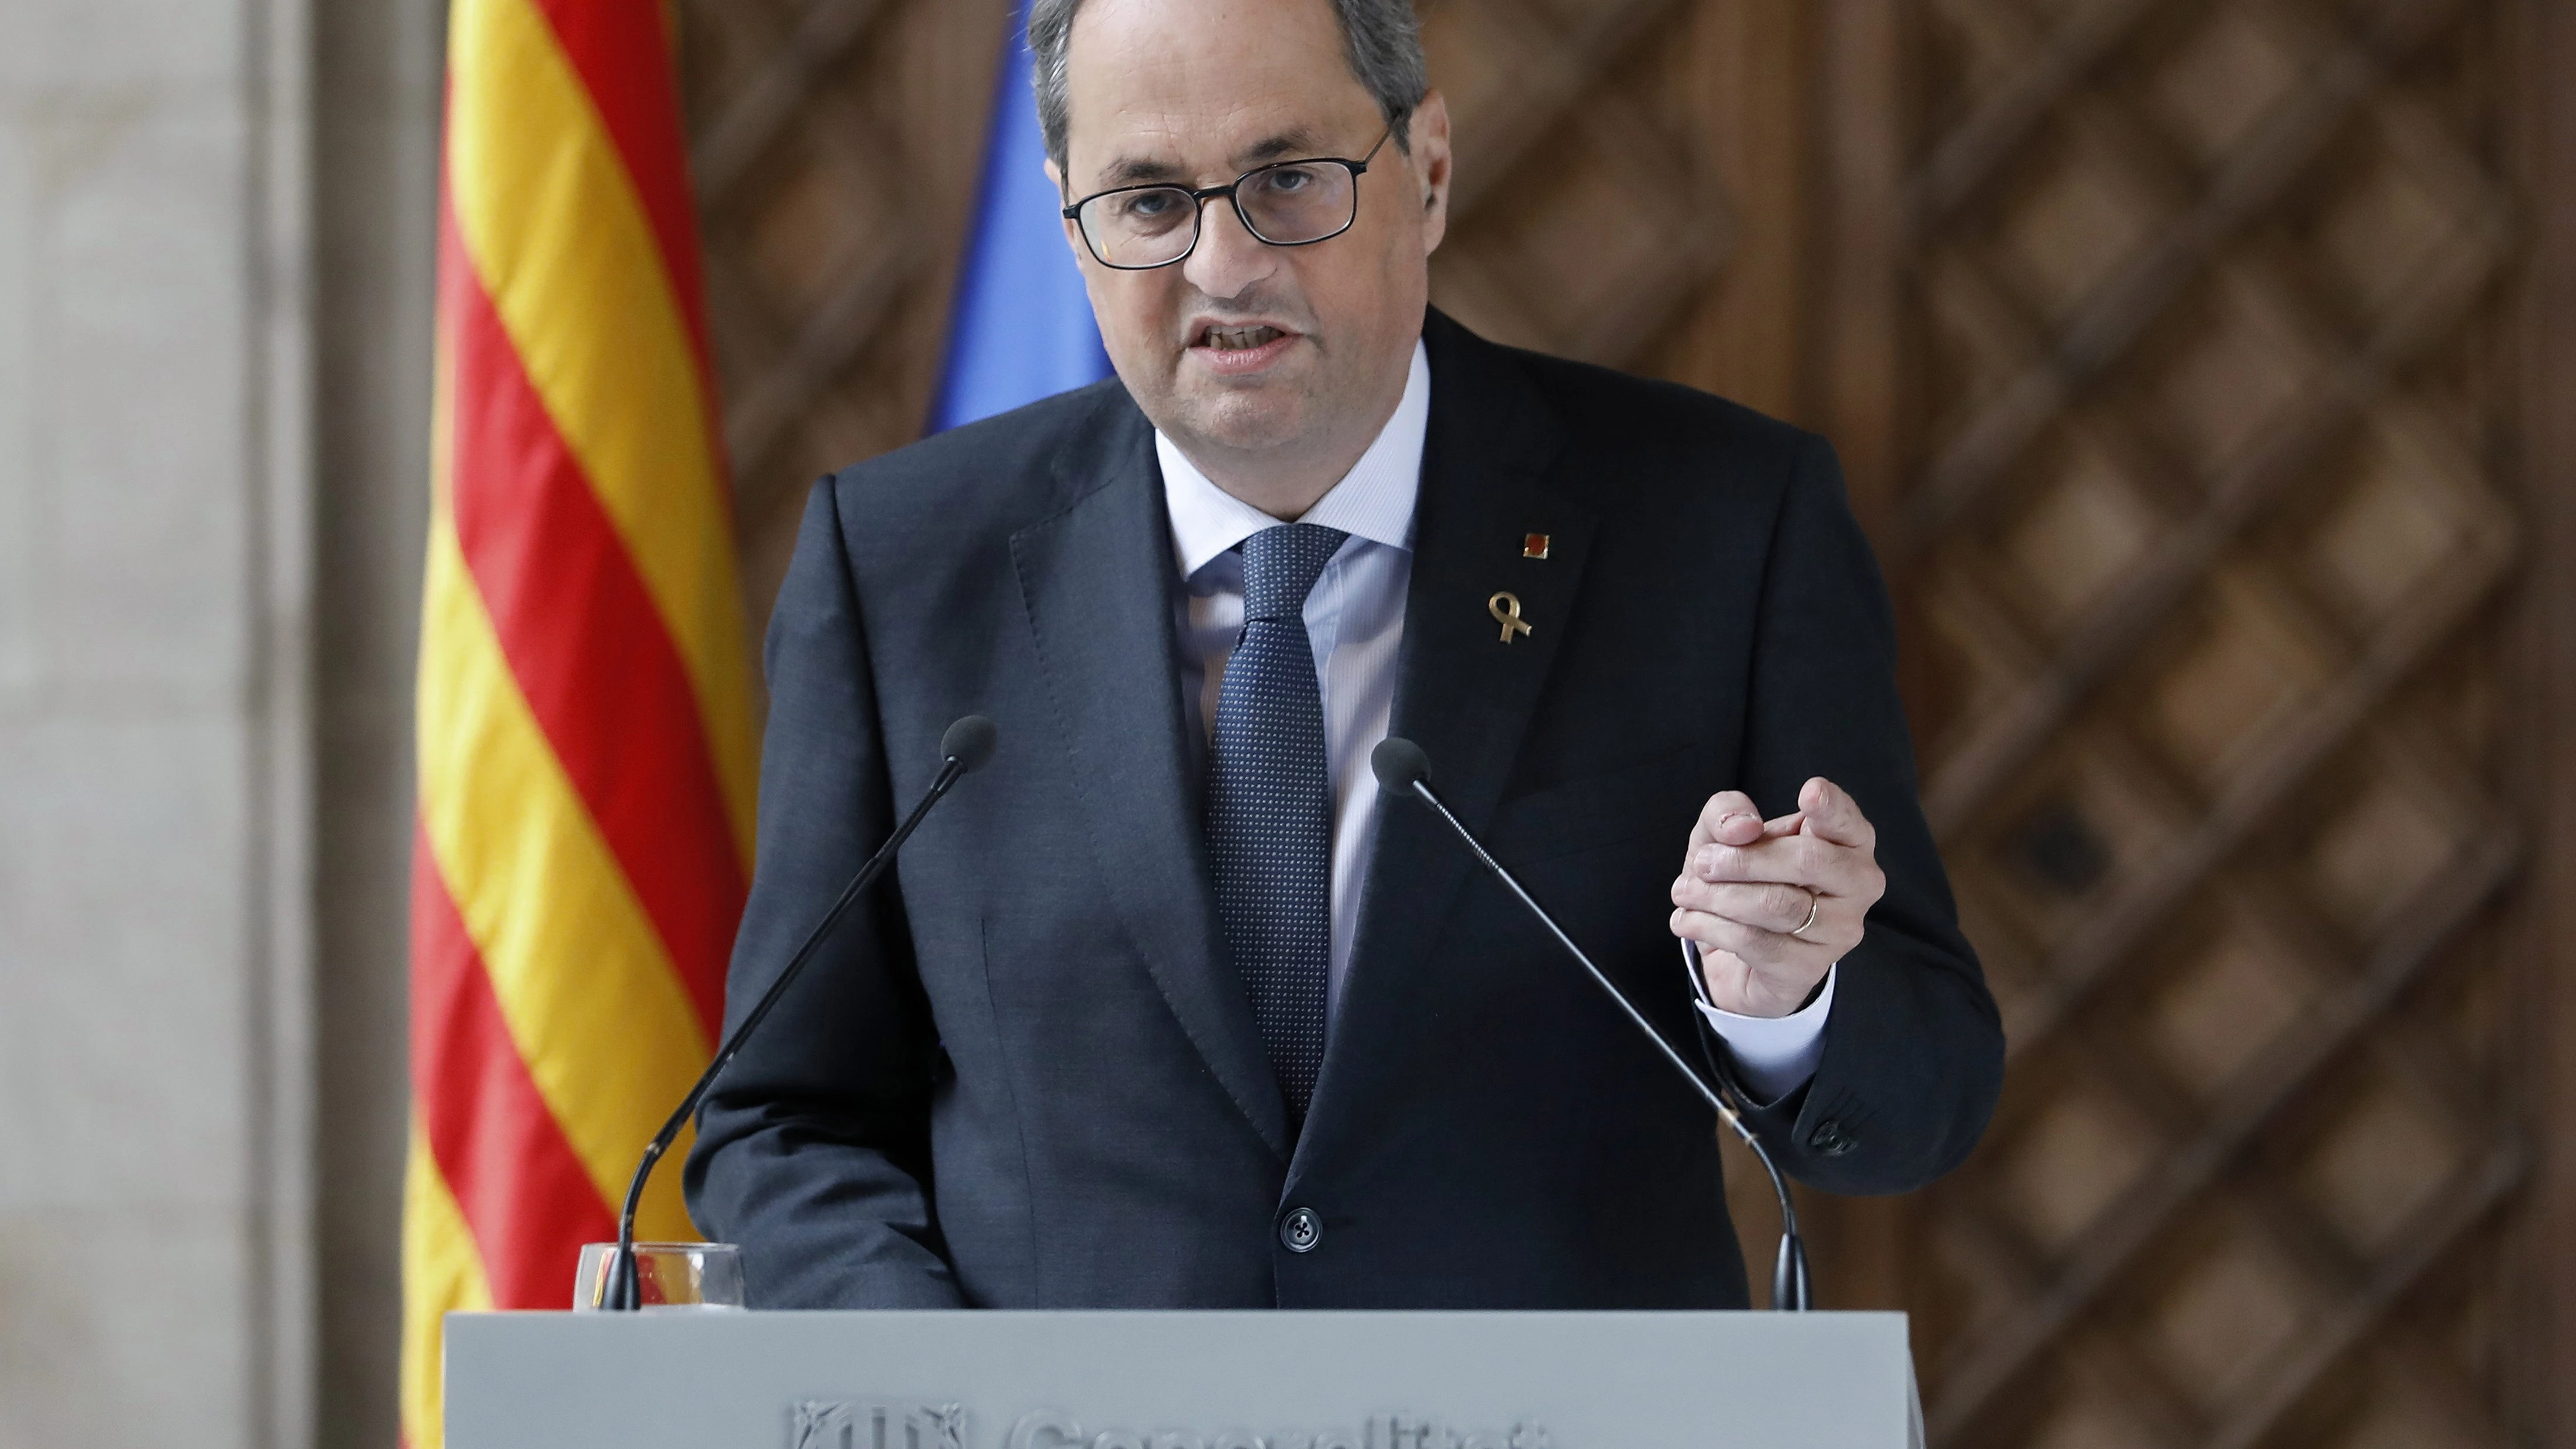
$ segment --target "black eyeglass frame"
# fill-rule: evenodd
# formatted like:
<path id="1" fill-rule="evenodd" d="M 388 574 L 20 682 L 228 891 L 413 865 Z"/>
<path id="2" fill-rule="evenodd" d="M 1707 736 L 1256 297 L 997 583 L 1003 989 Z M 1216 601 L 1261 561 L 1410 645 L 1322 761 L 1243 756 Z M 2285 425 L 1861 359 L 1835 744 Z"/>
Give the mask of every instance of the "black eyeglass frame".
<path id="1" fill-rule="evenodd" d="M 1208 201 L 1221 197 L 1227 200 L 1248 234 L 1265 246 L 1294 247 L 1313 245 L 1346 233 L 1355 224 L 1359 202 L 1357 184 L 1394 132 L 1392 123 L 1360 160 L 1335 157 L 1288 158 L 1247 170 L 1230 183 L 1196 190 L 1168 182 L 1143 183 L 1092 193 L 1062 208 L 1062 218 L 1074 221 L 1086 247 L 1100 265 L 1117 270 L 1153 270 L 1187 261 L 1205 235 L 1204 213 Z M 1325 235 L 1297 241 L 1275 241 L 1267 237 L 1246 217 L 1235 195 L 1241 185 L 1257 176 L 1289 166 L 1339 165 L 1350 172 L 1353 188 L 1351 216 L 1339 227 Z M 1193 236 L 1187 249 L 1164 261 L 1140 265 L 1125 265 L 1107 261 L 1080 218 L 1081 209 L 1103 198 L 1150 190 L 1173 190 L 1187 195 L 1194 202 Z"/>

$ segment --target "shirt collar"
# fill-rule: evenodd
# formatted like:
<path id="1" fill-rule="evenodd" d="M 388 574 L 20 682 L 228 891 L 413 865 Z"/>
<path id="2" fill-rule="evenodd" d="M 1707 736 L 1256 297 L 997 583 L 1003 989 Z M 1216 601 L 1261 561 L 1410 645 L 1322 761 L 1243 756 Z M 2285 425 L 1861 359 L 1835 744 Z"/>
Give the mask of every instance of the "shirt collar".
<path id="1" fill-rule="evenodd" d="M 1430 378 L 1426 347 L 1417 339 L 1402 397 L 1386 424 L 1351 470 L 1297 522 L 1324 525 L 1379 544 L 1409 551 L 1428 421 Z M 1158 428 L 1155 443 L 1181 576 L 1187 580 L 1255 532 L 1281 522 L 1215 486 Z"/>

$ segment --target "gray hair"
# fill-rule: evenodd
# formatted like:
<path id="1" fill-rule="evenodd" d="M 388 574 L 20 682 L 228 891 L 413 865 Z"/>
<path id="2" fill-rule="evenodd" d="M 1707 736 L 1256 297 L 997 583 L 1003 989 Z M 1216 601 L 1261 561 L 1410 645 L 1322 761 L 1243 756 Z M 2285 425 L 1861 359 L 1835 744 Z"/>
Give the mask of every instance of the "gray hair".
<path id="1" fill-rule="evenodd" d="M 1428 88 L 1427 69 L 1412 0 L 1330 0 L 1343 39 L 1345 55 L 1357 80 L 1373 95 L 1400 151 L 1409 152 L 1409 120 Z M 1032 80 L 1046 152 L 1061 170 L 1068 162 L 1068 59 L 1070 31 L 1082 0 L 1030 0 L 1026 37 L 1033 56 Z"/>

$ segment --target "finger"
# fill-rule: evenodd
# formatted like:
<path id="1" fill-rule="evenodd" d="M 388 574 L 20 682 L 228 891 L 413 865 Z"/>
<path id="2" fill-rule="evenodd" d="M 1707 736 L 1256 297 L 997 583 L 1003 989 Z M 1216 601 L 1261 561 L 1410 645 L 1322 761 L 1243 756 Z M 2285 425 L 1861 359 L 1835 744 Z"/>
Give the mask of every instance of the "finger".
<path id="1" fill-rule="evenodd" d="M 1800 801 L 1808 832 L 1837 845 L 1870 850 L 1875 844 L 1875 830 L 1849 794 L 1822 776 L 1807 781 L 1801 791 Z"/>
<path id="2" fill-rule="evenodd" d="M 1740 791 L 1724 791 L 1710 797 L 1694 825 L 1689 845 L 1696 847 L 1713 843 L 1746 844 L 1761 837 L 1763 821 L 1759 811 L 1749 796 Z"/>
<path id="3" fill-rule="evenodd" d="M 1788 814 L 1765 822 L 1762 833 L 1765 839 L 1797 834 L 1801 829 L 1805 816 L 1803 811 Z"/>
<path id="4" fill-rule="evenodd" d="M 1728 921 L 1766 936 L 1792 940 L 1838 959 L 1862 941 L 1868 903 L 1805 892 L 1789 886 L 1713 886 L 1685 881 L 1677 884 L 1673 895 L 1676 917 Z M 1720 891 L 1743 894 L 1711 894 Z"/>
<path id="5" fill-rule="evenodd" d="M 1745 848 L 1713 844 L 1700 847 L 1687 857 L 1684 874 L 1704 881 L 1789 885 L 1829 898 L 1874 903 L 1884 891 L 1884 879 L 1869 851 L 1832 844 L 1811 833 L 1762 840 Z"/>
<path id="6" fill-rule="evenodd" d="M 1673 883 L 1672 902 L 1678 907 L 1783 934 L 1795 933 L 1820 915 L 1820 897 L 1797 886 L 1783 884 L 1711 883 L 1685 876 Z"/>
<path id="7" fill-rule="evenodd" d="M 1811 834 L 1791 834 L 1761 839 L 1745 846 L 1709 842 L 1690 851 L 1684 872 L 1702 880 L 1784 884 L 1829 891 L 1848 871 L 1842 858 L 1851 852 Z"/>
<path id="8" fill-rule="evenodd" d="M 1676 938 L 1691 941 L 1697 946 L 1704 981 L 1713 995 L 1741 994 L 1740 982 L 1751 973 L 1752 967 L 1732 953 L 1702 940 L 1700 936 L 1711 933 L 1709 918 L 1701 914 L 1677 908 L 1670 915 L 1669 928 Z"/>
<path id="9" fill-rule="evenodd" d="M 1690 910 L 1676 910 L 1674 932 L 1698 942 L 1706 953 L 1712 951 L 1732 954 L 1756 975 L 1792 974 L 1820 976 L 1831 963 L 1832 948 L 1778 932 L 1768 931 L 1723 917 Z"/>

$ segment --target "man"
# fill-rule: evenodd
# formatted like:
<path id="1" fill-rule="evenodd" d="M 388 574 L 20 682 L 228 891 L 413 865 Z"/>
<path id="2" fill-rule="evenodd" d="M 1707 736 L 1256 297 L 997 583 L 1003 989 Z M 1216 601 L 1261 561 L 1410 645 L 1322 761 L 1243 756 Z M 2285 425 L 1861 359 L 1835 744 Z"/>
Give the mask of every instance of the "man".
<path id="1" fill-rule="evenodd" d="M 1403 0 L 1038 0 L 1030 24 L 1050 165 L 1117 378 L 853 467 L 817 486 L 772 627 L 760 866 L 733 966 L 738 1014 L 936 770 L 941 729 L 971 711 L 999 723 L 1000 753 L 945 802 L 710 1099 L 688 1176 L 697 1221 L 739 1244 L 759 1306 L 1732 1307 L 1748 1300 L 1707 1109 L 1418 805 L 1378 800 L 1367 757 L 1390 731 L 1426 748 L 1438 788 L 1676 1042 L 1699 1026 L 1676 936 L 1701 948 L 1715 1030 L 1783 1167 L 1831 1191 L 1904 1191 L 1960 1161 L 1988 1119 L 2002 1070 L 1999 1026 L 1916 804 L 1883 589 L 1822 442 L 1700 393 L 1485 344 L 1425 306 L 1450 180 L 1449 128 Z"/>

